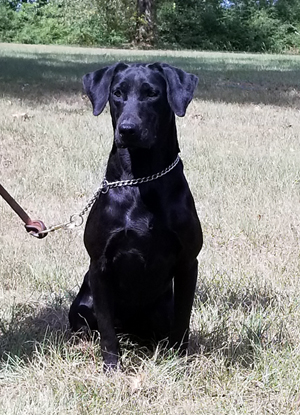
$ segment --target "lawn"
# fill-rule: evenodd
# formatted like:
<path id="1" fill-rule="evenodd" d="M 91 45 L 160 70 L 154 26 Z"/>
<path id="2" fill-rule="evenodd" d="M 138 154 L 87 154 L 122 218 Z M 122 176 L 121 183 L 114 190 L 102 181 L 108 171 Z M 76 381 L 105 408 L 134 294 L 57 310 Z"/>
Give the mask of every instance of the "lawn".
<path id="1" fill-rule="evenodd" d="M 112 141 L 112 129 L 108 109 L 97 118 L 92 115 L 90 103 L 82 91 L 81 78 L 85 73 L 116 61 L 164 61 L 199 75 L 198 91 L 184 118 L 177 119 L 181 155 L 203 228 L 204 246 L 199 256 L 198 286 L 192 316 L 189 356 L 183 359 L 159 349 L 153 354 L 123 340 L 122 371 L 106 377 L 102 372 L 102 359 L 97 341 L 87 341 L 71 334 L 68 327 L 68 309 L 81 283 L 89 261 L 83 245 L 84 226 L 71 230 L 60 230 L 39 241 L 26 233 L 21 222 L 4 201 L 0 201 L 0 414 L 12 415 L 119 414 L 198 414 L 220 415 L 229 414 L 300 414 L 300 269 L 299 265 L 300 213 L 300 56 L 259 55 L 199 52 L 119 50 L 0 44 L 0 160 L 1 182 L 33 218 L 41 219 L 48 225 L 64 222 L 83 208 L 101 183 Z"/>

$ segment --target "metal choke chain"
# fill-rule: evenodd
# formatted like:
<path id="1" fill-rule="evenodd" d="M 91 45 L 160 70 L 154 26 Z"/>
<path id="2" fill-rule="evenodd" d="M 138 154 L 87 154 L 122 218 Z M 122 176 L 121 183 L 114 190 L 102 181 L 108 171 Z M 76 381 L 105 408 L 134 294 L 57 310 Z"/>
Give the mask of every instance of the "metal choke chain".
<path id="1" fill-rule="evenodd" d="M 101 194 L 105 194 L 112 188 L 120 187 L 131 186 L 148 182 L 155 180 L 165 175 L 171 171 L 178 163 L 180 159 L 178 154 L 177 157 L 173 163 L 161 172 L 145 177 L 141 178 L 109 182 L 104 178 L 101 185 L 86 205 L 79 213 L 71 215 L 69 221 L 64 223 L 52 226 L 44 230 L 39 232 L 40 235 L 62 229 L 66 230 L 81 226 L 84 220 L 84 216 L 90 209 L 95 202 Z"/>

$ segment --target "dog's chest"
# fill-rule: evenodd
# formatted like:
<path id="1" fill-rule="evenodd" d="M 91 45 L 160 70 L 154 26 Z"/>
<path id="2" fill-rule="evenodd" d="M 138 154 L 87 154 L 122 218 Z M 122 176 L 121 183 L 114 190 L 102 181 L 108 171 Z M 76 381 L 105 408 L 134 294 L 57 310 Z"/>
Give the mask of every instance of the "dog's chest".
<path id="1" fill-rule="evenodd" d="M 133 257 L 139 257 L 148 269 L 154 257 L 168 257 L 178 251 L 178 243 L 176 235 L 172 226 L 170 226 L 169 213 L 168 209 L 161 209 L 158 202 L 156 206 L 145 204 L 136 189 L 132 188 L 117 192 L 113 192 L 107 197 L 103 195 L 91 212 L 86 226 L 85 239 L 86 246 L 90 255 L 97 258 L 104 257 L 107 263 L 120 262 L 121 256 L 123 261 L 129 262 L 133 261 Z"/>
<path id="2" fill-rule="evenodd" d="M 168 221 L 163 212 L 150 210 L 139 197 L 132 198 L 130 193 L 125 199 L 123 191 L 123 199 L 111 198 L 96 206 L 89 219 L 86 230 L 86 246 L 91 257 L 95 257 L 101 265 L 102 274 L 113 278 L 115 288 L 120 301 L 137 304 L 152 301 L 159 294 L 164 293 L 172 277 L 171 270 L 178 256 L 179 244 L 176 234 L 168 225 Z"/>

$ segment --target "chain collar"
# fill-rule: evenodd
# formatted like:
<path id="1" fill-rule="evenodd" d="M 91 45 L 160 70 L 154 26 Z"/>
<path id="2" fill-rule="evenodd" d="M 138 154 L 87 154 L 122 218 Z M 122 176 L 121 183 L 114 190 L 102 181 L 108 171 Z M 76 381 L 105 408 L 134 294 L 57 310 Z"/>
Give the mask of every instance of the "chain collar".
<path id="1" fill-rule="evenodd" d="M 75 227 L 81 226 L 84 220 L 84 216 L 90 209 L 95 202 L 101 194 L 105 194 L 112 188 L 130 186 L 132 186 L 152 181 L 158 179 L 163 176 L 170 172 L 179 163 L 180 159 L 178 154 L 175 161 L 165 169 L 160 172 L 146 177 L 134 179 L 117 181 L 113 182 L 109 182 L 104 178 L 101 185 L 87 204 L 80 213 L 74 214 L 71 216 L 69 221 L 58 225 L 53 226 L 37 233 L 40 235 L 55 231 L 59 229 L 71 229 Z"/>
<path id="2" fill-rule="evenodd" d="M 108 182 L 105 177 L 101 185 L 97 192 L 98 196 L 101 193 L 105 194 L 112 188 L 128 186 L 132 186 L 151 181 L 155 180 L 165 175 L 171 171 L 178 163 L 180 159 L 179 155 L 178 154 L 175 160 L 172 164 L 162 171 L 146 177 L 134 179 L 117 181 L 113 182 Z"/>
<path id="3" fill-rule="evenodd" d="M 180 158 L 178 154 L 175 161 L 165 169 L 162 171 L 146 177 L 134 179 L 117 181 L 113 182 L 109 182 L 104 178 L 101 185 L 94 195 L 87 204 L 85 208 L 79 213 L 80 218 L 87 213 L 87 212 L 95 202 L 101 194 L 105 194 L 112 188 L 130 186 L 138 185 L 139 184 L 149 182 L 157 179 L 165 175 L 175 168 L 180 160 Z"/>

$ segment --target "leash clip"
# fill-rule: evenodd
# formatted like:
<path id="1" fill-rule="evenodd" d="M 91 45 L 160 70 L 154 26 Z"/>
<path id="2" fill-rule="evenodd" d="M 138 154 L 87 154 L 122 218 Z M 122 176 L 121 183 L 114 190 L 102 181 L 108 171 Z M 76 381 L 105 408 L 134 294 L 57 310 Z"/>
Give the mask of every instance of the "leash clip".
<path id="1" fill-rule="evenodd" d="M 82 225 L 84 220 L 82 214 L 75 214 L 71 215 L 69 223 L 66 224 L 64 228 L 67 229 L 72 229 L 76 227 L 78 227 Z"/>
<path id="2" fill-rule="evenodd" d="M 102 182 L 101 188 L 101 192 L 102 194 L 106 194 L 109 190 L 109 185 L 108 181 L 104 178 Z"/>
<path id="3" fill-rule="evenodd" d="M 52 232 L 53 232 L 60 229 L 69 230 L 78 227 L 82 225 L 84 220 L 82 214 L 73 214 L 68 222 L 62 223 L 57 225 L 51 226 L 47 229 L 45 228 L 38 232 L 38 237 L 42 238 L 42 237 L 46 236 L 47 233 Z"/>

